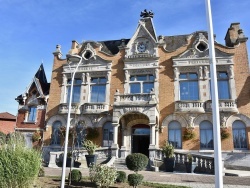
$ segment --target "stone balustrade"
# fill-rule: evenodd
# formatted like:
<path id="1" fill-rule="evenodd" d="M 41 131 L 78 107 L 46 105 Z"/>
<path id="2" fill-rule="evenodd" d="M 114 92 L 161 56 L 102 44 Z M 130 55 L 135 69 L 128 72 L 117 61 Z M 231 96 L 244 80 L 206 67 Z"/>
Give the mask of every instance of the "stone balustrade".
<path id="1" fill-rule="evenodd" d="M 204 155 L 197 153 L 190 153 L 192 155 L 192 158 L 193 162 L 196 162 L 197 166 L 196 165 L 195 172 L 197 173 L 214 174 L 214 158 L 210 156 Z M 185 171 L 185 162 L 188 162 L 188 158 L 187 155 L 190 154 L 186 152 L 175 152 L 175 171 Z M 164 156 L 161 150 L 156 150 L 155 153 L 155 159 L 161 161 L 163 161 Z M 224 163 L 222 163 L 223 165 L 224 167 Z"/>
<path id="2" fill-rule="evenodd" d="M 68 103 L 61 103 L 59 106 L 59 113 L 62 114 L 67 114 L 68 112 Z M 74 114 L 80 114 L 80 107 L 78 103 L 72 103 L 71 106 L 71 113 Z"/>
<path id="3" fill-rule="evenodd" d="M 109 106 L 108 105 L 107 103 L 84 103 L 81 108 L 81 111 L 84 113 L 98 113 L 106 111 L 108 111 Z"/>
<path id="4" fill-rule="evenodd" d="M 178 112 L 201 112 L 199 113 L 205 112 L 204 103 L 205 102 L 197 101 L 176 101 L 175 104 L 175 111 Z"/>
<path id="5" fill-rule="evenodd" d="M 135 103 L 135 104 L 139 103 L 156 104 L 157 102 L 156 97 L 154 93 L 149 93 L 145 94 L 141 93 L 143 94 L 115 94 L 115 104 L 123 103 L 121 104 L 128 103 L 126 104 Z"/>
<path id="6" fill-rule="evenodd" d="M 219 100 L 219 111 L 228 112 L 234 112 L 238 113 L 237 105 L 235 100 L 230 100 L 230 99 L 228 100 Z M 206 102 L 206 111 L 212 111 L 212 101 L 210 100 Z"/>

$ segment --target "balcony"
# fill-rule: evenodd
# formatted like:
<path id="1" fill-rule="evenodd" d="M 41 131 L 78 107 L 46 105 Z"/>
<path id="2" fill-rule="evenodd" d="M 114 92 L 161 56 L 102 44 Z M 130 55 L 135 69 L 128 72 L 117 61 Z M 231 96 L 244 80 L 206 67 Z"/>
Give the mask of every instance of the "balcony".
<path id="1" fill-rule="evenodd" d="M 106 111 L 110 110 L 109 109 L 109 105 L 106 103 L 84 103 L 81 108 L 81 111 L 84 113 L 100 113 Z"/>
<path id="2" fill-rule="evenodd" d="M 158 103 L 156 97 L 157 96 L 153 93 L 149 93 L 145 94 L 115 94 L 115 98 L 114 105 L 121 106 L 125 106 L 123 105 L 130 106 L 139 106 L 156 105 Z"/>
<path id="3" fill-rule="evenodd" d="M 71 108 L 71 112 L 69 113 L 76 114 L 80 114 L 80 108 L 79 103 L 72 103 Z M 59 113 L 62 114 L 67 114 L 68 112 L 68 103 L 61 103 L 59 107 Z"/>
<path id="4" fill-rule="evenodd" d="M 235 100 L 227 99 L 229 100 L 219 100 L 219 111 L 228 112 L 233 112 L 238 113 L 237 105 Z M 206 111 L 212 111 L 212 101 L 210 100 L 206 102 Z"/>
<path id="5" fill-rule="evenodd" d="M 200 101 L 176 101 L 175 104 L 175 111 L 178 112 L 196 112 L 201 113 L 205 112 L 204 107 L 204 102 Z"/>

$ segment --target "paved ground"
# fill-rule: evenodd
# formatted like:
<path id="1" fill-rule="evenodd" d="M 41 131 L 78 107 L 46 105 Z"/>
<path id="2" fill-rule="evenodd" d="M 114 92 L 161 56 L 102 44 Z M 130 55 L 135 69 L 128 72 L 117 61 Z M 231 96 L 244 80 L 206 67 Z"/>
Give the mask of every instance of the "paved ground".
<path id="1" fill-rule="evenodd" d="M 181 185 L 189 186 L 193 188 L 213 188 L 215 187 L 214 182 L 215 180 L 214 175 L 189 174 L 187 173 L 174 173 L 162 172 L 144 171 L 140 171 L 140 175 L 141 173 L 144 177 L 144 180 L 147 181 L 152 182 L 156 182 L 168 184 Z M 223 187 L 226 188 L 249 188 L 250 186 L 250 171 L 231 171 L 233 170 L 229 171 L 232 175 L 239 175 L 237 176 L 224 176 L 223 179 Z M 60 176 L 62 171 L 61 168 L 51 168 L 45 167 L 45 175 L 48 176 Z M 83 176 L 88 176 L 88 169 L 86 168 L 80 168 L 81 172 L 82 172 Z M 125 171 L 127 175 L 134 172 L 127 170 L 122 170 Z M 67 167 L 66 174 L 67 176 L 69 171 L 69 170 Z"/>

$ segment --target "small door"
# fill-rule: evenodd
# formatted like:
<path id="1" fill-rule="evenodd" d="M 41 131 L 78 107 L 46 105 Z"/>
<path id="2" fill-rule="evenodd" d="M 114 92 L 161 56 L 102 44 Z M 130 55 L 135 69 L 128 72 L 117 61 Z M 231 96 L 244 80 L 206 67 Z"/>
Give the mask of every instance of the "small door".
<path id="1" fill-rule="evenodd" d="M 133 128 L 132 131 L 132 153 L 141 153 L 147 155 L 145 156 L 149 156 L 149 150 L 148 150 L 150 142 L 150 129 L 148 128 Z"/>

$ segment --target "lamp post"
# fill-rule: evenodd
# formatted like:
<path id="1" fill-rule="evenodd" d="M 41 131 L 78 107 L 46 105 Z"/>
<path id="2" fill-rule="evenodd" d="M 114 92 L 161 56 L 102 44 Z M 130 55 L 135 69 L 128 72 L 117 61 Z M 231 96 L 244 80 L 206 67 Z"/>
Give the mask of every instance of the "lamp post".
<path id="1" fill-rule="evenodd" d="M 76 67 L 73 71 L 73 75 L 71 71 L 72 79 L 71 77 L 70 93 L 68 107 L 67 123 L 66 128 L 65 142 L 64 151 L 63 163 L 62 170 L 61 184 L 61 188 L 64 188 L 65 184 L 65 180 L 66 164 L 67 154 L 68 144 L 69 130 L 70 124 L 70 120 L 71 106 L 72 100 L 73 86 L 75 74 L 78 68 L 82 61 L 82 57 L 81 57 L 78 55 L 66 55 L 67 59 L 67 61 L 72 61 L 77 60 L 79 61 Z"/>
<path id="2" fill-rule="evenodd" d="M 213 124 L 214 140 L 214 153 L 215 181 L 215 187 L 218 188 L 222 188 L 223 186 L 222 164 L 221 148 L 220 129 L 219 109 L 218 100 L 218 92 L 217 81 L 216 66 L 216 62 L 214 44 L 213 26 L 212 22 L 212 18 L 210 0 L 205 0 L 206 8 L 207 23 L 208 29 L 209 49 L 209 57 L 210 67 L 211 79 L 212 107 Z"/>

